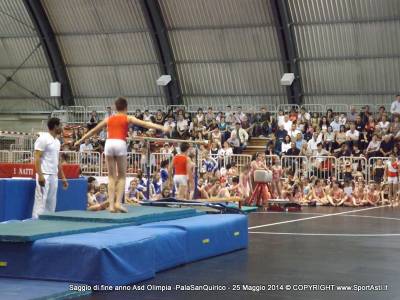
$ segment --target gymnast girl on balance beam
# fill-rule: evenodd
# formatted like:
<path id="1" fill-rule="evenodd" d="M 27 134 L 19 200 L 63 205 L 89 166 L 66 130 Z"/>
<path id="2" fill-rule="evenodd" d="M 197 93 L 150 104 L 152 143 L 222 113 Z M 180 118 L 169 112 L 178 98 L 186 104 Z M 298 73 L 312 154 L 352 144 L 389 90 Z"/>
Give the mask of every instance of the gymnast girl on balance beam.
<path id="1" fill-rule="evenodd" d="M 128 212 L 121 204 L 124 193 L 125 187 L 127 163 L 127 147 L 126 140 L 128 132 L 128 125 L 133 124 L 142 127 L 159 130 L 165 132 L 169 132 L 169 128 L 152 123 L 140 120 L 135 117 L 127 115 L 127 99 L 120 97 L 115 100 L 115 105 L 117 113 L 103 120 L 94 128 L 88 132 L 79 140 L 73 145 L 76 147 L 95 134 L 99 133 L 104 127 L 107 127 L 108 136 L 105 145 L 104 151 L 106 159 L 108 171 L 108 191 L 110 204 L 109 207 L 110 212 Z"/>

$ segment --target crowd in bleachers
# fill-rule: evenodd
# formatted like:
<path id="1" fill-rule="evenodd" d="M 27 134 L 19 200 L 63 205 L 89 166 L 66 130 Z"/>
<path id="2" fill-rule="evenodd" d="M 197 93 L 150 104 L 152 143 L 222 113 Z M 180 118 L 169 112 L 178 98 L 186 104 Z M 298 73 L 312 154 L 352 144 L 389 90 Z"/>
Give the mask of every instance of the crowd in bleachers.
<path id="1" fill-rule="evenodd" d="M 348 113 L 338 113 L 329 109 L 324 113 L 307 111 L 303 108 L 286 111 L 271 112 L 264 108 L 254 113 L 243 112 L 241 107 L 233 108 L 228 106 L 224 112 L 215 112 L 211 107 L 205 110 L 201 109 L 194 113 L 190 113 L 181 108 L 164 112 L 160 110 L 154 113 L 137 110 L 134 115 L 140 119 L 153 122 L 172 128 L 166 137 L 185 140 L 209 140 L 208 146 L 200 147 L 199 158 L 201 162 L 199 169 L 198 186 L 194 198 L 223 197 L 236 196 L 247 198 L 251 195 L 254 185 L 252 175 L 257 168 L 272 171 L 274 180 L 269 186 L 270 197 L 274 198 L 289 199 L 303 205 L 341 205 L 352 206 L 385 204 L 388 200 L 397 198 L 394 191 L 390 189 L 386 179 L 387 160 L 395 162 L 400 155 L 400 96 L 397 96 L 389 112 L 383 106 L 373 113 L 368 105 L 360 108 L 352 107 Z M 136 170 L 137 175 L 132 180 L 126 196 L 127 202 L 136 202 L 146 198 L 157 199 L 173 194 L 169 172 L 169 160 L 165 159 L 152 173 L 151 178 L 146 178 L 142 171 L 145 167 L 146 161 Z M 241 154 L 251 138 L 264 137 L 268 139 L 265 153 L 258 153 L 248 165 L 237 166 L 234 159 L 229 159 L 235 154 Z M 143 142 L 133 140 L 138 135 L 165 137 L 161 132 L 145 131 L 138 127 L 129 128 L 128 144 L 128 152 L 146 154 Z M 74 129 L 63 144 L 66 149 L 89 128 L 93 128 L 100 121 L 96 112 L 92 112 L 86 126 Z M 79 151 L 101 151 L 107 134 L 103 131 L 99 135 L 81 145 Z M 179 144 L 166 144 L 153 145 L 151 151 L 169 155 L 173 155 L 179 152 Z M 362 161 L 377 157 L 373 167 L 368 170 L 372 175 L 367 177 Z M 333 159 L 338 160 L 345 157 L 341 165 L 333 164 Z M 310 170 L 310 160 L 295 159 L 296 157 L 315 160 Z M 109 108 L 106 115 L 113 114 Z"/>

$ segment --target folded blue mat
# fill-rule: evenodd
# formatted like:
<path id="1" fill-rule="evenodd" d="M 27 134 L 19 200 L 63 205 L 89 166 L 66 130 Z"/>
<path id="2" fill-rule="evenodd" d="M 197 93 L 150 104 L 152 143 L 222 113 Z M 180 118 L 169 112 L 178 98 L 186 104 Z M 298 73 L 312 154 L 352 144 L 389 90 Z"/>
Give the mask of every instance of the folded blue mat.
<path id="1" fill-rule="evenodd" d="M 174 208 L 164 207 L 142 206 L 127 206 L 128 212 L 126 213 L 111 213 L 108 211 L 98 211 L 94 212 L 90 211 L 74 211 L 76 210 L 42 214 L 39 218 L 42 220 L 59 220 L 68 221 L 91 222 L 114 223 L 129 223 L 137 225 L 153 222 L 171 220 L 190 217 L 202 214 L 191 208 Z"/>

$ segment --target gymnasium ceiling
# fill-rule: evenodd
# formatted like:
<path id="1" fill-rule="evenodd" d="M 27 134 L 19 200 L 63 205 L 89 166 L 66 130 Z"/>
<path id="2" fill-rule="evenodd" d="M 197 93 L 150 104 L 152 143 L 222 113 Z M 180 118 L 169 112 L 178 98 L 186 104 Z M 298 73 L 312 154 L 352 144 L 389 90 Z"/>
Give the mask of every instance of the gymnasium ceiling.
<path id="1" fill-rule="evenodd" d="M 400 2 L 396 0 L 115 0 L 0 0 L 0 112 L 49 111 L 64 105 L 103 106 L 119 95 L 125 95 L 135 106 L 174 104 L 204 105 L 245 104 L 275 104 L 301 101 L 308 104 L 321 103 L 388 103 L 399 90 L 400 73 Z M 71 94 L 61 100 L 49 96 L 49 82 L 60 77 Z M 38 26 L 37 2 L 41 8 L 55 43 L 50 43 L 58 51 L 59 59 L 49 58 L 49 32 Z M 287 89 L 279 85 L 279 78 L 287 71 L 295 72 L 298 77 L 296 88 Z M 173 83 L 167 88 L 158 87 L 155 82 L 158 77 L 167 72 L 173 73 Z M 36 16 L 29 9 L 35 1 Z"/>

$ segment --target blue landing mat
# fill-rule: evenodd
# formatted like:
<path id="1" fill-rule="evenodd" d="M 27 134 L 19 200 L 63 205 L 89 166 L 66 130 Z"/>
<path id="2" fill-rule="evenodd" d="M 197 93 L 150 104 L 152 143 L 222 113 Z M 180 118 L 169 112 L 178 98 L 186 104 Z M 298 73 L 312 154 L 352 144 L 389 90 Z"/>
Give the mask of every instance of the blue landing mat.
<path id="1" fill-rule="evenodd" d="M 189 218 L 185 219 L 147 224 L 140 226 L 146 228 L 178 228 L 184 230 L 187 234 L 186 251 L 187 259 L 186 263 L 236 250 L 246 248 L 248 244 L 248 227 L 247 216 L 235 214 L 225 214 L 223 215 L 208 215 Z"/>
<path id="2" fill-rule="evenodd" d="M 207 257 L 218 255 L 247 247 L 248 242 L 247 229 L 247 217 L 243 215 L 205 215 L 171 221 L 154 223 L 140 226 L 129 226 L 93 233 L 87 233 L 56 237 L 39 240 L 32 243 L 0 243 L 0 262 L 6 263 L 6 267 L 0 268 L 0 276 L 11 277 L 72 281 L 89 284 L 99 284 L 120 285 L 142 281 L 154 277 L 157 272 Z"/>
<path id="3" fill-rule="evenodd" d="M 78 288 L 85 287 L 74 284 L 72 289 L 70 289 L 70 284 L 64 282 L 29 280 L 18 279 L 0 278 L 0 299 L 5 300 L 30 300 L 49 299 L 56 300 L 69 299 L 83 296 L 90 295 L 92 291 L 82 290 L 78 291 Z"/>
<path id="4" fill-rule="evenodd" d="M 39 216 L 41 220 L 59 220 L 68 221 L 91 222 L 114 223 L 129 223 L 133 225 L 138 225 L 153 222 L 172 220 L 190 217 L 202 214 L 191 208 L 171 208 L 165 207 L 143 206 L 127 206 L 128 212 L 126 213 L 111 213 L 107 211 L 99 211 L 95 212 L 87 211 L 67 211 L 43 214 Z"/>

